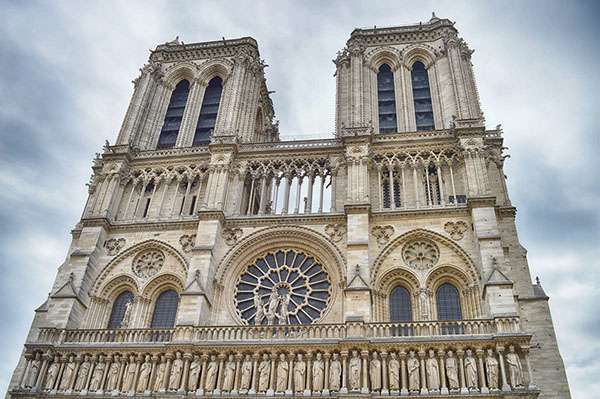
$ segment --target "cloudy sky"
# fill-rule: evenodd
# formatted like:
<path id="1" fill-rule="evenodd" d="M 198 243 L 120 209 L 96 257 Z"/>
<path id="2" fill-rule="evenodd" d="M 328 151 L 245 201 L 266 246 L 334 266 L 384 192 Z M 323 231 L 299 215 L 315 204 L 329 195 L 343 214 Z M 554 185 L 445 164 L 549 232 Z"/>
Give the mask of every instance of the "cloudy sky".
<path id="1" fill-rule="evenodd" d="M 518 208 L 518 225 L 522 243 L 528 250 L 532 274 L 540 276 L 550 303 L 574 398 L 593 398 L 600 389 L 600 287 L 599 215 L 597 205 L 600 201 L 599 158 L 599 28 L 597 22 L 600 9 L 593 1 L 503 1 L 492 2 L 431 1 L 278 1 L 217 2 L 205 1 L 121 2 L 0 1 L 0 337 L 0 391 L 5 391 L 33 316 L 33 309 L 44 301 L 69 243 L 69 231 L 79 219 L 84 203 L 92 158 L 107 138 L 114 142 L 133 89 L 131 82 L 155 45 L 179 36 L 185 43 L 251 35 L 259 41 L 261 55 L 268 62 L 267 80 L 284 137 L 327 136 L 333 131 L 334 97 L 333 58 L 355 27 L 389 26 L 428 20 L 433 12 L 456 21 L 458 29 L 474 51 L 473 61 L 488 128 L 502 122 L 511 157 L 506 164 L 512 201 Z"/>

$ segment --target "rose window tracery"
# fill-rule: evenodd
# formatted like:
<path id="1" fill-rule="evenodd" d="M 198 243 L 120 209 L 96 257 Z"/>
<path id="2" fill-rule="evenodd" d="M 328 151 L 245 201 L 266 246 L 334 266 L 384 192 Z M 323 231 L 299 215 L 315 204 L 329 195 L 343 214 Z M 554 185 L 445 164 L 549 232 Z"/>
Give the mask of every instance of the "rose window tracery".
<path id="1" fill-rule="evenodd" d="M 140 253 L 134 260 L 132 267 L 132 269 L 135 275 L 141 278 L 148 278 L 155 275 L 160 271 L 164 264 L 165 259 L 164 255 L 161 251 L 157 250 L 151 250 Z"/>
<path id="2" fill-rule="evenodd" d="M 425 240 L 418 240 L 409 243 L 404 246 L 402 253 L 403 261 L 410 267 L 419 270 L 424 270 L 432 268 L 439 260 L 439 251 L 436 245 L 432 242 Z"/>
<path id="3" fill-rule="evenodd" d="M 328 274 L 320 263 L 313 257 L 299 251 L 291 250 L 279 250 L 257 259 L 241 274 L 236 285 L 235 296 L 236 311 L 243 321 L 249 324 L 264 325 L 287 324 L 310 324 L 321 318 L 328 305 L 331 294 L 331 283 Z"/>

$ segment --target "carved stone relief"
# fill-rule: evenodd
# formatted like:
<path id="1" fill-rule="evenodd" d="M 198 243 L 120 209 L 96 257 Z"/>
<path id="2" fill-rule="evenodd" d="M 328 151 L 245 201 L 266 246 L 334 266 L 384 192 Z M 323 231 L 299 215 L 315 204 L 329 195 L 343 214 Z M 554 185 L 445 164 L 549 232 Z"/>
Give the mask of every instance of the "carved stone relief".
<path id="1" fill-rule="evenodd" d="M 104 243 L 104 248 L 105 248 L 108 255 L 112 256 L 117 255 L 124 246 L 125 246 L 126 240 L 125 238 L 113 238 L 106 240 Z"/>
<path id="2" fill-rule="evenodd" d="M 394 227 L 390 225 L 386 225 L 384 226 L 377 226 L 373 227 L 372 232 L 373 236 L 376 237 L 377 241 L 379 245 L 385 245 L 389 240 L 394 233 Z"/>
<path id="3" fill-rule="evenodd" d="M 405 263 L 410 267 L 417 270 L 426 270 L 432 268 L 439 261 L 439 250 L 433 242 L 426 240 L 416 240 L 410 242 L 405 245 L 402 251 L 402 256 Z"/>
<path id="4" fill-rule="evenodd" d="M 195 233 L 194 235 L 182 235 L 179 240 L 179 242 L 184 252 L 190 252 L 193 248 L 196 237 Z"/>
<path id="5" fill-rule="evenodd" d="M 325 233 L 330 237 L 332 241 L 337 242 L 339 242 L 343 237 L 346 231 L 346 227 L 338 223 L 334 223 L 336 224 L 329 224 L 325 226 Z"/>
<path id="6" fill-rule="evenodd" d="M 164 264 L 165 258 L 164 254 L 158 250 L 155 249 L 151 250 L 145 251 L 137 255 L 132 264 L 132 269 L 135 275 L 142 278 L 148 278 L 155 275 L 160 271 Z"/>
<path id="7" fill-rule="evenodd" d="M 227 245 L 232 246 L 236 244 L 242 236 L 243 234 L 243 230 L 239 228 L 226 228 L 222 231 L 222 235 Z"/>
<path id="8" fill-rule="evenodd" d="M 450 221 L 445 223 L 444 230 L 449 234 L 451 238 L 458 241 L 463 238 L 464 234 L 467 230 L 468 226 L 465 222 L 461 221 L 454 222 Z"/>

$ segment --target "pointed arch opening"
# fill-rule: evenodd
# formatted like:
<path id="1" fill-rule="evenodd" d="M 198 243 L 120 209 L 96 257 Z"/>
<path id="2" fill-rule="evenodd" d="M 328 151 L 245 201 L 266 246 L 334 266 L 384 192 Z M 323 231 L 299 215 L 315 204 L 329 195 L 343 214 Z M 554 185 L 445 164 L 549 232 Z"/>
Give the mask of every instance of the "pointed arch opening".
<path id="1" fill-rule="evenodd" d="M 416 61 L 412 67 L 411 75 L 413 98 L 417 131 L 426 131 L 434 129 L 434 123 L 433 110 L 428 73 L 424 64 L 420 61 Z"/>
<path id="2" fill-rule="evenodd" d="M 200 112 L 197 123 L 192 146 L 208 145 L 215 127 L 223 88 L 223 80 L 218 76 L 216 76 L 210 80 L 206 88 L 203 99 Z"/>
<path id="3" fill-rule="evenodd" d="M 413 320 L 412 309 L 412 304 L 410 292 L 404 286 L 398 285 L 391 292 L 389 298 L 389 317 L 391 322 L 410 322 Z"/>
<path id="4" fill-rule="evenodd" d="M 462 313 L 460 297 L 458 289 L 452 284 L 446 282 L 439 286 L 436 291 L 436 301 L 438 320 L 446 321 L 447 320 L 462 320 Z"/>
<path id="5" fill-rule="evenodd" d="M 125 291 L 118 295 L 113 304 L 107 328 L 110 329 L 117 329 L 125 326 L 123 322 L 126 316 L 129 317 L 127 313 L 129 307 L 133 301 L 134 296 L 131 291 Z"/>
<path id="6" fill-rule="evenodd" d="M 160 134 L 157 147 L 159 149 L 173 148 L 175 146 L 180 129 L 189 93 L 189 81 L 183 78 L 176 86 L 172 93 Z"/>
<path id="7" fill-rule="evenodd" d="M 397 131 L 397 122 L 395 96 L 394 79 L 394 75 L 391 67 L 387 64 L 383 64 L 378 68 L 377 81 L 378 105 L 379 127 L 379 133 L 393 133 Z"/>
<path id="8" fill-rule="evenodd" d="M 160 294 L 156 300 L 151 323 L 151 328 L 172 328 L 175 324 L 175 323 L 179 301 L 179 295 L 174 289 L 168 289 Z"/>

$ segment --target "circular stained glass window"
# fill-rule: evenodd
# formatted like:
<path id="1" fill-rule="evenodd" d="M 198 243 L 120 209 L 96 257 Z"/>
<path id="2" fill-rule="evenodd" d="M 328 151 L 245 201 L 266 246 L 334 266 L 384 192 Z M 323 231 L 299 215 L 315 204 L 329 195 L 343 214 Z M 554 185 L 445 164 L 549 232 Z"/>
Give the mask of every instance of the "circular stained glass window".
<path id="1" fill-rule="evenodd" d="M 238 315 L 248 324 L 263 325 L 290 324 L 310 324 L 321 318 L 329 302 L 331 291 L 331 284 L 328 274 L 320 263 L 314 258 L 302 252 L 291 250 L 279 250 L 259 258 L 242 273 L 236 285 L 235 302 Z"/>

